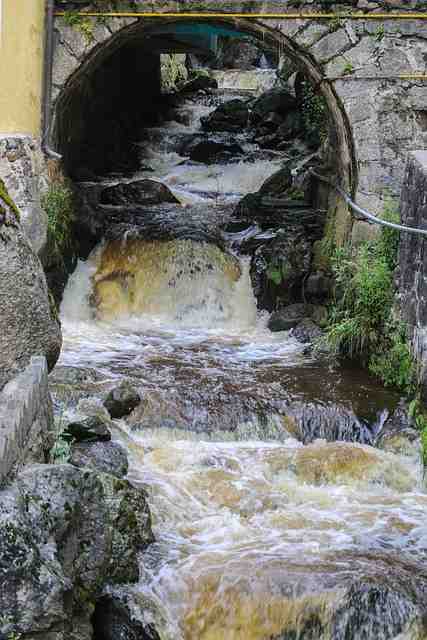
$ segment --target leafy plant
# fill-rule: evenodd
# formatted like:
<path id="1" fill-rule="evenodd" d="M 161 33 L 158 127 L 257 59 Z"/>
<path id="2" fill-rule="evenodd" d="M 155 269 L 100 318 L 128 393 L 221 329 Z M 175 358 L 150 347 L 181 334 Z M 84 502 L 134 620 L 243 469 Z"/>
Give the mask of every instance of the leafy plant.
<path id="1" fill-rule="evenodd" d="M 365 243 L 354 253 L 347 247 L 336 250 L 332 258 L 332 270 L 335 277 L 336 289 L 335 301 L 330 310 L 330 322 L 326 337 L 327 343 L 336 353 L 359 359 L 388 386 L 396 387 L 409 395 L 415 391 L 415 366 L 410 352 L 405 325 L 392 317 L 392 307 L 394 299 L 394 289 L 393 276 L 396 265 L 399 239 L 399 231 L 383 226 L 381 232 L 375 240 Z M 399 216 L 395 202 L 387 195 L 382 216 L 387 221 L 399 222 Z"/>
<path id="2" fill-rule="evenodd" d="M 47 251 L 50 259 L 54 262 L 62 261 L 64 252 L 72 250 L 73 246 L 72 231 L 72 226 L 75 219 L 73 199 L 73 194 L 71 190 L 65 183 L 60 182 L 56 182 L 51 184 L 48 190 L 42 197 L 42 206 L 47 214 L 48 224 L 48 230 Z"/>

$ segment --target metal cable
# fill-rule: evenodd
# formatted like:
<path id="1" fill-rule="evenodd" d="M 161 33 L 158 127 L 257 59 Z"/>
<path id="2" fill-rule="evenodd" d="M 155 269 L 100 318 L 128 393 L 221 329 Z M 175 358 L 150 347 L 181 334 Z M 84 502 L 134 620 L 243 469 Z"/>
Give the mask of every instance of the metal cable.
<path id="1" fill-rule="evenodd" d="M 356 204 L 346 192 L 342 188 L 335 184 L 327 178 L 319 174 L 312 169 L 309 169 L 309 173 L 320 180 L 334 188 L 342 197 L 349 206 L 352 209 L 364 217 L 376 224 L 392 228 L 398 230 L 417 234 L 427 236 L 427 230 L 398 224 L 383 220 L 375 216 Z"/>

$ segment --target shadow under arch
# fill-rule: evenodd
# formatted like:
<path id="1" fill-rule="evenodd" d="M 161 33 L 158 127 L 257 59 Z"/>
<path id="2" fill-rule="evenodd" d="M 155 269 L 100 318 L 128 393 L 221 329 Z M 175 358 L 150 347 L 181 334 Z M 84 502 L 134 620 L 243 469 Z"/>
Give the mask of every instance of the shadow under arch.
<path id="1" fill-rule="evenodd" d="M 199 18 L 157 17 L 138 21 L 121 29 L 103 42 L 95 45 L 65 82 L 53 106 L 53 123 L 51 135 L 54 144 L 63 157 L 65 171 L 72 176 L 78 166 L 101 172 L 127 153 L 131 165 L 130 141 L 136 139 L 140 130 L 150 125 L 150 117 L 155 114 L 161 101 L 160 88 L 160 54 L 177 50 L 173 26 L 182 31 L 183 25 L 219 26 L 236 33 L 256 39 L 262 48 L 278 51 L 292 60 L 297 68 L 305 75 L 325 99 L 328 107 L 329 135 L 329 156 L 333 163 L 337 177 L 342 186 L 354 193 L 357 186 L 357 163 L 351 127 L 344 108 L 332 85 L 325 77 L 321 67 L 311 54 L 278 30 L 251 19 L 229 17 Z M 163 27 L 166 35 L 159 39 Z M 185 44 L 181 44 L 181 52 L 185 52 Z M 189 44 L 187 52 L 194 50 Z"/>

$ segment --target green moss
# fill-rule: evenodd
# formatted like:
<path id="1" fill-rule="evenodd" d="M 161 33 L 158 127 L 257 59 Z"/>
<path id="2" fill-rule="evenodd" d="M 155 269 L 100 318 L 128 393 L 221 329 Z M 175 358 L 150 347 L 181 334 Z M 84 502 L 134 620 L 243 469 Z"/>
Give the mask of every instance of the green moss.
<path id="1" fill-rule="evenodd" d="M 20 220 L 20 213 L 12 198 L 10 196 L 5 185 L 4 181 L 0 179 L 0 199 L 15 215 L 18 220 Z M 4 208 L 0 204 L 0 213 L 5 213 Z"/>

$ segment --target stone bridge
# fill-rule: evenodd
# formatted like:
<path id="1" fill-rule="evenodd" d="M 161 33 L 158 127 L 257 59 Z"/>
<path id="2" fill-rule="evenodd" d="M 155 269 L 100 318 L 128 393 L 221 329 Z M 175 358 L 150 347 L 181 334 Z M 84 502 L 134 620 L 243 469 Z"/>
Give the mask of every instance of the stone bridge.
<path id="1" fill-rule="evenodd" d="M 59 2 L 55 24 L 56 40 L 53 71 L 52 109 L 53 116 L 52 143 L 64 155 L 65 163 L 74 162 L 94 130 L 102 131 L 102 121 L 107 121 L 110 132 L 112 113 L 124 108 L 129 123 L 136 122 L 135 115 L 150 107 L 159 89 L 159 53 L 190 51 L 212 46 L 212 39 L 201 34 L 220 28 L 254 37 L 265 47 L 293 60 L 326 99 L 329 109 L 331 151 L 338 160 L 340 182 L 355 194 L 358 204 L 378 212 L 384 194 L 400 195 L 407 152 L 427 146 L 426 78 L 419 77 L 427 72 L 427 20 L 412 12 L 418 3 L 406 4 L 407 14 L 401 14 L 400 4 L 391 0 L 380 2 L 353 1 L 351 11 L 359 17 L 350 17 L 349 6 L 328 3 L 328 13 L 324 11 L 325 3 L 298 3 L 298 10 L 283 1 L 256 2 L 152 2 Z M 102 5 L 102 11 L 127 12 L 126 16 L 77 18 L 74 14 L 59 15 L 61 9 L 99 12 Z M 208 7 L 211 18 L 191 16 Z M 137 11 L 144 12 L 144 17 L 132 16 Z M 322 13 L 323 18 L 313 17 L 313 13 Z M 198 31 L 200 38 L 196 42 L 194 34 Z M 343 17 L 332 17 L 333 12 Z"/>

